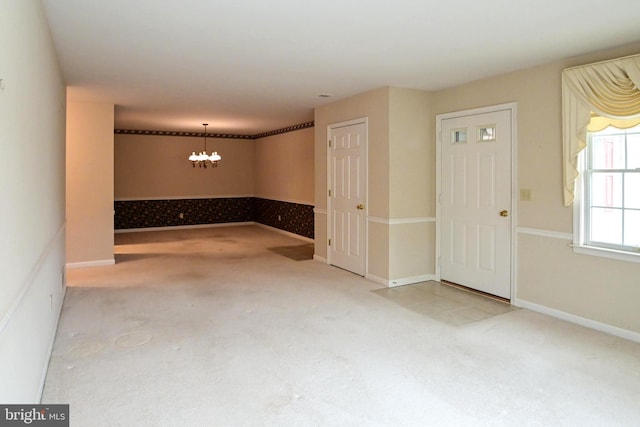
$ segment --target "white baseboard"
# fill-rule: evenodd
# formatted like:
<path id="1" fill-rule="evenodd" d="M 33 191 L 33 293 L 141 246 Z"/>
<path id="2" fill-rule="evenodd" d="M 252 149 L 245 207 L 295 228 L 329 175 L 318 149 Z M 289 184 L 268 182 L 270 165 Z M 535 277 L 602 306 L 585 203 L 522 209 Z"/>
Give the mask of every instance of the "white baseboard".
<path id="1" fill-rule="evenodd" d="M 548 307 L 520 299 L 514 299 L 512 302 L 513 305 L 563 320 L 582 326 L 612 335 L 632 341 L 640 343 L 640 333 L 592 320 Z"/>
<path id="2" fill-rule="evenodd" d="M 319 255 L 314 254 L 313 259 L 320 262 L 327 264 L 328 262 L 327 258 L 319 256 Z"/>
<path id="3" fill-rule="evenodd" d="M 66 264 L 66 268 L 71 269 L 83 268 L 88 267 L 93 267 L 113 265 L 115 264 L 115 259 L 108 259 L 106 260 L 100 260 L 83 262 L 69 263 Z"/>
<path id="4" fill-rule="evenodd" d="M 243 226 L 250 225 L 255 225 L 255 222 L 250 221 L 248 222 L 232 222 L 228 223 L 208 224 L 191 225 L 177 226 L 155 227 L 140 228 L 124 229 L 115 230 L 114 234 L 133 233 L 139 232 L 158 231 L 181 230 L 192 229 L 212 228 L 223 227 Z"/>
<path id="5" fill-rule="evenodd" d="M 374 275 L 369 273 L 365 275 L 365 277 L 366 279 L 382 285 L 386 287 L 389 287 L 388 282 L 387 280 Z"/>
<path id="6" fill-rule="evenodd" d="M 365 278 L 380 284 L 386 287 L 395 287 L 408 285 L 428 281 L 435 280 L 435 274 L 428 274 L 410 277 L 395 279 L 390 280 L 381 278 L 372 274 L 366 274 Z"/>
<path id="7" fill-rule="evenodd" d="M 287 235 L 287 236 L 295 238 L 303 241 L 309 243 L 314 243 L 314 240 L 300 235 L 283 230 L 263 224 L 257 223 L 254 224 L 262 228 L 268 229 L 272 231 L 278 232 L 278 233 Z"/>
<path id="8" fill-rule="evenodd" d="M 240 226 L 255 225 L 283 234 L 302 240 L 308 243 L 313 243 L 315 240 L 273 227 L 251 221 L 248 222 L 237 222 L 227 223 L 209 224 L 193 225 L 177 226 L 155 227 L 128 229 L 115 230 L 114 234 L 132 233 L 154 231 L 184 230 L 189 229 L 216 228 L 219 227 L 229 227 Z"/>

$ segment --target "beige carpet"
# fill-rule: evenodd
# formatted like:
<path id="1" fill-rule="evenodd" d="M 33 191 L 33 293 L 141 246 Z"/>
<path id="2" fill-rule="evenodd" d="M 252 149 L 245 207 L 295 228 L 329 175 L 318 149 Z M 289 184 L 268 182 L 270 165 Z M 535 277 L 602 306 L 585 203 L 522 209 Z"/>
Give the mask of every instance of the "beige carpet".
<path id="1" fill-rule="evenodd" d="M 116 235 L 117 265 L 69 271 L 67 294 L 43 395 L 44 403 L 71 403 L 71 426 L 527 426 L 569 426 L 640 425 L 640 345 L 524 310 L 486 311 L 490 315 L 462 323 L 439 318 L 429 303 L 448 307 L 445 312 L 472 306 L 467 301 L 458 306 L 428 296 L 431 284 L 404 299 L 417 301 L 411 307 L 391 297 L 418 287 L 389 291 L 363 278 L 309 259 L 304 242 L 255 226 L 239 227 Z"/>

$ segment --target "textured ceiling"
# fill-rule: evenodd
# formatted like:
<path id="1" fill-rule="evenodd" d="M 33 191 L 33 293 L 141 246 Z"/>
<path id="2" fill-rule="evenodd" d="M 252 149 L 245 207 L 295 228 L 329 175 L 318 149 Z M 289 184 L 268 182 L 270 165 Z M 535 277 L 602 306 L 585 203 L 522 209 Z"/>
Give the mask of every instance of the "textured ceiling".
<path id="1" fill-rule="evenodd" d="M 182 0 L 42 0 L 72 101 L 110 102 L 116 105 L 116 128 L 185 131 L 201 131 L 203 122 L 209 122 L 209 132 L 255 134 L 313 120 L 314 107 L 378 87 L 393 86 L 433 90 L 563 58 L 640 41 L 640 1 L 636 0 L 484 0 L 450 0 L 444 3 L 427 0 L 330 0 L 302 2 L 292 0 L 248 1 Z M 333 97 L 320 98 L 325 92 Z"/>

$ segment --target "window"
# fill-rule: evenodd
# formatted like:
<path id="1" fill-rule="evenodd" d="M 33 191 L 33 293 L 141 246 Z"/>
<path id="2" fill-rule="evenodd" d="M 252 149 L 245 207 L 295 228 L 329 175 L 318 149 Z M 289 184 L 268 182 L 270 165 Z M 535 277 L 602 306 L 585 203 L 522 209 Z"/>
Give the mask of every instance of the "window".
<path id="1" fill-rule="evenodd" d="M 579 203 L 575 203 L 577 216 L 576 245 L 580 247 L 625 254 L 640 262 L 640 125 L 625 129 L 621 129 L 610 126 L 603 130 L 587 133 L 587 147 L 583 154 L 579 196 Z"/>
<path id="2" fill-rule="evenodd" d="M 640 54 L 566 69 L 562 73 L 563 153 L 563 182 L 564 202 L 566 206 L 574 205 L 574 251 L 583 253 L 640 262 Z"/>
<path id="3" fill-rule="evenodd" d="M 572 205 L 575 197 L 575 187 L 579 182 L 580 169 L 578 163 L 580 154 L 587 145 L 586 136 L 588 128 L 593 124 L 594 118 L 610 120 L 610 124 L 616 126 L 612 121 L 640 119 L 640 54 L 627 57 L 565 69 L 562 73 L 563 149 L 563 182 L 564 202 L 566 206 Z M 616 127 L 626 129 L 632 125 L 627 124 Z M 590 129 L 597 132 L 607 126 Z"/>

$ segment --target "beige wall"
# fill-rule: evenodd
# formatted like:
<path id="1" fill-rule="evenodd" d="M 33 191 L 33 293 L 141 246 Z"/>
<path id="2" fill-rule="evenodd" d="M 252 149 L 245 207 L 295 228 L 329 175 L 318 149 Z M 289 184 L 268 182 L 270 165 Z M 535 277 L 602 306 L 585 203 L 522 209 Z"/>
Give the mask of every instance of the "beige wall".
<path id="1" fill-rule="evenodd" d="M 389 172 L 389 88 L 381 88 L 323 106 L 315 109 L 315 206 L 320 209 L 327 209 L 327 144 L 328 140 L 327 127 L 336 123 L 365 117 L 369 118 L 368 139 L 368 161 L 370 170 L 376 170 L 375 174 L 370 173 L 368 184 L 368 213 L 373 216 L 384 218 L 389 218 L 389 184 L 388 180 Z"/>
<path id="2" fill-rule="evenodd" d="M 432 167 L 435 156 L 435 146 L 429 143 L 435 134 L 434 123 L 431 118 L 431 102 L 430 95 L 423 91 L 397 88 L 390 88 L 389 107 L 389 186 L 390 190 L 389 207 L 389 218 L 435 217 L 435 173 Z"/>
<path id="3" fill-rule="evenodd" d="M 435 132 L 431 115 L 431 98 L 429 93 L 423 91 L 397 88 L 390 88 L 389 107 L 389 154 L 389 210 L 390 214 L 389 237 L 389 274 L 387 278 L 394 284 L 420 281 L 435 274 L 434 242 L 435 232 L 435 172 L 432 166 L 435 156 L 435 146 L 430 143 Z M 411 222 L 397 221 L 410 218 Z"/>
<path id="4" fill-rule="evenodd" d="M 433 93 L 433 110 L 434 114 L 515 101 L 517 105 L 518 154 L 517 173 L 518 188 L 532 189 L 532 201 L 518 202 L 517 226 L 545 231 L 572 233 L 572 209 L 563 206 L 562 196 L 561 82 L 560 77 L 562 68 L 637 53 L 640 49 L 640 44 L 571 59 L 487 79 Z M 569 246 L 569 241 L 558 238 L 531 236 L 523 230 L 518 233 L 517 260 L 517 285 L 516 300 L 521 300 L 598 322 L 640 333 L 640 309 L 629 301 L 640 301 L 640 263 L 621 262 L 597 257 L 575 254 Z"/>
<path id="5" fill-rule="evenodd" d="M 327 156 L 328 140 L 327 127 L 332 124 L 367 117 L 368 121 L 368 165 L 370 173 L 368 179 L 368 215 L 385 219 L 389 218 L 389 88 L 380 88 L 315 109 L 315 205 L 316 209 L 315 222 L 315 256 L 323 258 L 327 258 Z M 388 257 L 388 227 L 384 224 L 369 224 L 369 238 L 368 242 L 369 272 L 378 277 L 387 278 L 389 270 Z"/>
<path id="6" fill-rule="evenodd" d="M 385 281 L 389 279 L 391 267 L 390 264 L 390 254 L 391 248 L 390 229 L 389 224 L 383 222 L 373 221 L 368 221 L 367 226 L 367 261 L 365 277 Z M 326 236 L 318 236 L 316 233 L 316 246 L 319 240 L 326 242 Z M 326 224 L 326 214 L 324 218 Z"/>
<path id="7" fill-rule="evenodd" d="M 433 110 L 436 114 L 517 101 L 518 175 L 518 187 L 532 190 L 532 201 L 518 203 L 518 226 L 566 232 L 572 232 L 572 209 L 564 207 L 562 200 L 561 171 L 561 158 L 562 152 L 561 137 L 561 70 L 567 67 L 637 53 L 640 44 L 571 59 L 490 78 L 433 93 Z"/>
<path id="8" fill-rule="evenodd" d="M 389 278 L 392 285 L 413 283 L 432 279 L 435 272 L 435 222 L 421 222 L 392 224 L 390 228 L 389 239 Z"/>
<path id="9" fill-rule="evenodd" d="M 175 198 L 253 196 L 253 167 L 254 149 L 253 140 L 207 138 L 207 151 L 217 151 L 223 157 L 217 168 L 193 168 L 187 157 L 194 151 L 202 151 L 204 139 L 195 137 L 154 136 L 117 134 L 115 138 L 114 172 L 115 176 L 115 199 L 152 199 Z"/>
<path id="10" fill-rule="evenodd" d="M 5 87 L 0 92 L 0 189 L 2 235 L 0 249 L 0 403 L 39 403 L 42 383 L 49 358 L 49 345 L 54 337 L 64 290 L 62 281 L 65 258 L 64 236 L 65 208 L 65 87 L 40 2 L 34 0 L 0 1 L 0 38 L 2 45 L 0 52 L 0 79 L 4 80 Z"/>
<path id="11" fill-rule="evenodd" d="M 114 108 L 113 104 L 69 102 L 67 107 L 66 182 L 67 240 L 67 265 L 83 263 L 104 263 L 113 262 L 114 256 L 113 196 L 114 192 L 113 158 L 114 146 L 113 140 Z"/>
<path id="12" fill-rule="evenodd" d="M 550 238 L 520 233 L 518 237 L 518 298 L 549 308 L 635 332 L 640 334 L 640 312 L 638 306 L 640 299 L 640 264 L 574 253 L 567 240 Z"/>
<path id="13" fill-rule="evenodd" d="M 365 116 L 369 117 L 369 215 L 383 220 L 369 223 L 369 271 L 379 278 L 400 279 L 435 272 L 435 224 L 403 219 L 435 216 L 436 201 L 435 189 L 436 147 L 435 123 L 437 114 L 513 102 L 517 102 L 517 187 L 532 190 L 532 200 L 518 202 L 516 224 L 518 228 L 515 302 L 598 323 L 640 333 L 640 312 L 634 303 L 640 300 L 640 263 L 618 261 L 574 253 L 567 238 L 572 232 L 572 208 L 564 207 L 562 200 L 561 79 L 562 68 L 638 53 L 640 43 L 506 74 L 427 94 L 404 89 L 383 88 L 329 104 L 316 110 L 315 193 L 316 206 L 326 210 L 326 145 L 328 124 Z M 316 214 L 316 255 L 326 258 L 326 213 Z"/>
<path id="14" fill-rule="evenodd" d="M 255 150 L 253 167 L 254 173 L 254 196 L 262 198 L 310 205 L 314 205 L 314 128 L 309 128 L 258 139 L 254 141 Z"/>
<path id="15" fill-rule="evenodd" d="M 435 235 L 434 210 L 434 173 L 432 167 L 435 150 L 429 142 L 433 132 L 433 122 L 428 119 L 430 112 L 430 95 L 424 91 L 396 88 L 381 88 L 318 108 L 315 115 L 316 161 L 315 194 L 317 206 L 324 212 L 316 214 L 316 255 L 323 258 L 327 256 L 326 240 L 327 236 L 327 127 L 331 124 L 364 117 L 368 118 L 368 170 L 367 277 L 385 283 L 396 284 L 417 281 L 435 273 L 433 251 L 433 243 L 427 237 Z"/>
<path id="16" fill-rule="evenodd" d="M 564 231 L 571 231 L 571 213 L 561 205 L 562 187 L 556 184 L 561 181 L 560 159 L 562 148 L 560 143 L 561 133 L 560 71 L 562 68 L 561 64 L 552 64 L 488 79 L 434 93 L 433 98 L 433 110 L 436 114 L 517 101 L 518 177 L 519 187 L 532 189 L 533 202 L 520 203 L 518 211 L 518 225 L 528 227 L 538 227 L 549 230 Z"/>

